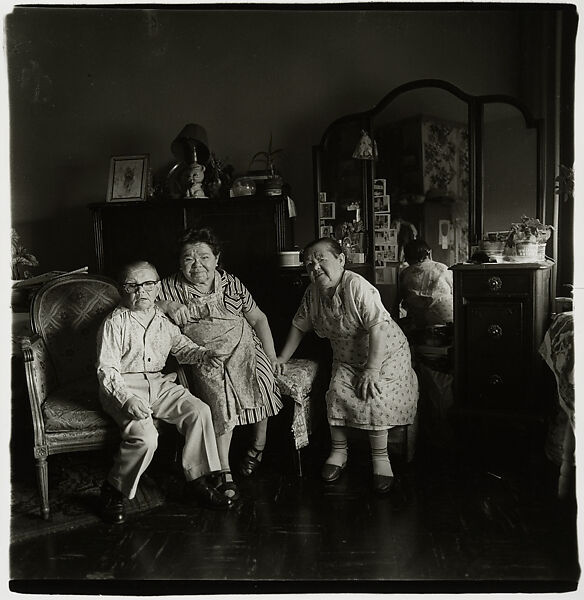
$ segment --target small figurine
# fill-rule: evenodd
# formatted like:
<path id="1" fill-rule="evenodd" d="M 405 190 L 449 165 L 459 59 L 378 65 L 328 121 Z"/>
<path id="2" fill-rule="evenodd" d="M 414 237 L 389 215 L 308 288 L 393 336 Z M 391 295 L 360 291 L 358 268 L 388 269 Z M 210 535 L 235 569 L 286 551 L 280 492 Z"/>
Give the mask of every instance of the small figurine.
<path id="1" fill-rule="evenodd" d="M 185 198 L 206 198 L 205 194 L 203 190 L 202 184 L 204 177 L 205 167 L 197 163 L 196 158 L 194 163 L 188 166 L 183 175 L 185 186 Z"/>
<path id="2" fill-rule="evenodd" d="M 205 131 L 200 125 L 188 124 L 181 131 L 172 143 L 171 149 L 175 157 L 180 160 L 169 172 L 167 176 L 168 192 L 172 198 L 206 198 L 202 183 L 204 179 L 205 165 L 209 161 L 210 154 L 207 144 L 207 136 Z"/>

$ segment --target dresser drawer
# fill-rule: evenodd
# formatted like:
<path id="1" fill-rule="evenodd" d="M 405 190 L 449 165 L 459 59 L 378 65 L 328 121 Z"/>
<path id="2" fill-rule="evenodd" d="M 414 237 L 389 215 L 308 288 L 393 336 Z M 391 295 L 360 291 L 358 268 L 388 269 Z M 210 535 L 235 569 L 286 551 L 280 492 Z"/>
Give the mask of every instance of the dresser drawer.
<path id="1" fill-rule="evenodd" d="M 498 271 L 494 272 L 468 273 L 462 278 L 461 285 L 461 292 L 463 296 L 476 295 L 492 296 L 500 294 L 526 294 L 530 292 L 532 285 L 531 278 L 528 273 L 522 273 Z"/>
<path id="2" fill-rule="evenodd" d="M 526 350 L 524 346 L 524 307 L 522 302 L 518 301 L 477 300 L 471 299 L 465 309 L 464 315 L 468 344 L 472 355 L 480 355 L 499 356 L 513 363 L 516 356 L 522 356 Z"/>
<path id="3" fill-rule="evenodd" d="M 478 408 L 521 410 L 528 407 L 533 402 L 526 390 L 521 357 L 517 356 L 517 360 L 510 360 L 510 356 L 484 356 L 476 355 L 471 358 L 468 365 L 466 386 L 473 398 L 473 405 Z"/>

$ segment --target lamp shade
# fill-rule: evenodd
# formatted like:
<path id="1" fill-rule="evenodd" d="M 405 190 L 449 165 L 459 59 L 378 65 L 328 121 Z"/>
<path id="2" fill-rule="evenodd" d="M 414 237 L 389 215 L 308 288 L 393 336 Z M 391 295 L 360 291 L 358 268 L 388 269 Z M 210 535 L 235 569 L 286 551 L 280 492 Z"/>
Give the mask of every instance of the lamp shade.
<path id="1" fill-rule="evenodd" d="M 352 155 L 353 158 L 364 160 L 376 160 L 378 157 L 377 147 L 376 143 L 365 130 L 361 130 L 361 136 Z"/>
<path id="2" fill-rule="evenodd" d="M 209 161 L 210 154 L 207 142 L 207 135 L 205 130 L 201 125 L 195 124 L 186 124 L 173 141 L 171 145 L 171 150 L 173 154 L 178 160 L 188 163 L 192 162 L 193 148 L 196 152 L 198 164 L 205 164 Z"/>

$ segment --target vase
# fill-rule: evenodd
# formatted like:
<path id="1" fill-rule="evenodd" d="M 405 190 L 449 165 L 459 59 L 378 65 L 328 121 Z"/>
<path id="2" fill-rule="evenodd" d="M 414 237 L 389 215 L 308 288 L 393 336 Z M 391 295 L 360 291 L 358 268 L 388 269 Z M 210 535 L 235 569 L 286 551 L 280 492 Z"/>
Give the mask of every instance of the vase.
<path id="1" fill-rule="evenodd" d="M 230 193 L 230 197 L 250 196 L 255 194 L 256 190 L 256 185 L 253 179 L 243 177 L 235 180 L 231 187 Z"/>
<path id="2" fill-rule="evenodd" d="M 547 242 L 539 242 L 538 245 L 538 261 L 543 262 L 547 259 L 546 258 L 545 254 Z"/>
<path id="3" fill-rule="evenodd" d="M 538 244 L 535 242 L 516 242 L 515 246 L 516 248 L 516 262 L 537 262 L 538 258 Z"/>
<path id="4" fill-rule="evenodd" d="M 490 258 L 494 258 L 498 262 L 502 262 L 503 253 L 505 248 L 505 241 L 497 241 L 481 240 L 480 243 L 480 249 L 486 253 Z"/>

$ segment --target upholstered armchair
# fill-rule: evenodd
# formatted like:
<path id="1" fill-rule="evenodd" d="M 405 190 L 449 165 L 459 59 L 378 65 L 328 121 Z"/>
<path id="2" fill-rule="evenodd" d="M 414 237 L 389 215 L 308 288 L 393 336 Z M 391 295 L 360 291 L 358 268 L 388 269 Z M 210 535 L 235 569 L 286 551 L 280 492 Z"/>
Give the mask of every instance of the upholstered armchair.
<path id="1" fill-rule="evenodd" d="M 120 300 L 116 284 L 107 278 L 95 275 L 76 274 L 59 278 L 45 284 L 34 297 L 31 309 L 31 321 L 32 337 L 24 339 L 22 343 L 28 392 L 32 416 L 36 470 L 41 502 L 41 514 L 44 519 L 49 519 L 48 478 L 48 457 L 54 454 L 98 449 L 119 439 L 118 429 L 113 421 L 100 408 L 96 370 L 96 335 L 101 322 Z"/>

